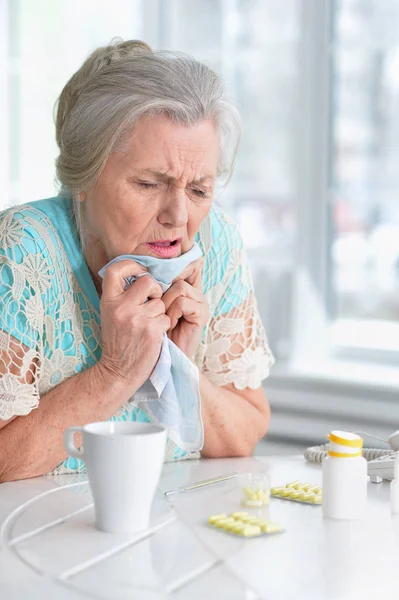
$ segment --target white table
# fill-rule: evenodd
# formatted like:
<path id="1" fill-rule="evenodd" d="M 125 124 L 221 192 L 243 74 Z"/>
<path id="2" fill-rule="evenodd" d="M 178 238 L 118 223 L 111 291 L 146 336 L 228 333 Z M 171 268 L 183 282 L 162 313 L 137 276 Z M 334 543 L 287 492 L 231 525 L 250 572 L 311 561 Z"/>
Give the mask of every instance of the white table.
<path id="1" fill-rule="evenodd" d="M 285 533 L 256 539 L 244 540 L 214 531 L 204 524 L 205 517 L 216 510 L 229 510 L 239 494 L 232 481 L 170 497 L 171 505 L 162 492 L 193 482 L 226 473 L 266 470 L 271 474 L 273 486 L 297 479 L 321 483 L 320 466 L 306 464 L 302 457 L 263 457 L 261 458 L 189 461 L 165 465 L 154 507 L 151 532 L 140 535 L 108 535 L 94 529 L 90 493 L 85 476 L 61 476 L 57 478 L 41 478 L 0 485 L 0 521 L 3 525 L 2 548 L 0 552 L 0 600 L 80 600 L 84 598 L 122 600 L 159 600 L 165 598 L 184 600 L 254 600 L 260 598 L 275 600 L 333 600 L 399 599 L 399 519 L 390 517 L 389 484 L 369 484 L 368 519 L 358 522 L 342 522 L 323 520 L 321 506 L 310 506 L 277 499 L 271 499 L 270 517 L 286 527 Z M 18 512 L 19 506 L 45 492 L 49 492 Z"/>

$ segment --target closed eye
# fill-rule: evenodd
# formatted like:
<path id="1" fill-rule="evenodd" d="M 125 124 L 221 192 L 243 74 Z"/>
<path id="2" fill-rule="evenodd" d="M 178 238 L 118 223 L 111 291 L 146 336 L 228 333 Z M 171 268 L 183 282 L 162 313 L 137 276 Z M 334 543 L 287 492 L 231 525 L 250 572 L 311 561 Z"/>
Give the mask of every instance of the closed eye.
<path id="1" fill-rule="evenodd" d="M 151 189 L 155 189 L 159 187 L 158 183 L 147 182 L 143 181 L 139 181 L 137 182 L 136 182 L 138 186 L 144 189 L 150 190 Z M 207 198 L 208 196 L 208 192 L 199 188 L 193 188 L 195 187 L 191 188 L 190 187 L 190 191 L 200 198 Z"/>
<path id="2" fill-rule="evenodd" d="M 203 198 L 207 197 L 207 193 L 203 190 L 196 188 L 191 188 L 191 191 L 196 195 L 199 197 Z"/>
<path id="3" fill-rule="evenodd" d="M 152 189 L 157 188 L 158 184 L 154 183 L 146 182 L 138 182 L 138 185 L 143 188 L 146 189 Z"/>

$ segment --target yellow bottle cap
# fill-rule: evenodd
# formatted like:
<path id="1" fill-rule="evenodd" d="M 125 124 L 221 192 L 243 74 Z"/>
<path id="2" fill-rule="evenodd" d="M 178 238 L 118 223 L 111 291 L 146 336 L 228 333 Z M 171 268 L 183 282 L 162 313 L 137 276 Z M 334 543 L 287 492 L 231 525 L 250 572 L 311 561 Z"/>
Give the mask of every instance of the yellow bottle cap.
<path id="1" fill-rule="evenodd" d="M 326 437 L 333 443 L 353 448 L 363 448 L 363 439 L 356 434 L 351 433 L 342 431 L 333 431 Z"/>

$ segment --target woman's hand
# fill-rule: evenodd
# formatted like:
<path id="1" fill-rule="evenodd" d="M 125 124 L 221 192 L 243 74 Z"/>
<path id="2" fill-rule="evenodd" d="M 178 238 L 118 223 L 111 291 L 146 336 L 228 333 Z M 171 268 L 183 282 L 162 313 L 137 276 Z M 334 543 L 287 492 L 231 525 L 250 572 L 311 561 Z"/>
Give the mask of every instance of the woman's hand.
<path id="1" fill-rule="evenodd" d="M 176 278 L 167 292 L 163 295 L 162 300 L 164 302 L 166 315 L 170 318 L 170 328 L 168 332 L 168 336 L 186 355 L 190 360 L 194 359 L 196 350 L 201 340 L 201 336 L 203 328 L 209 319 L 209 308 L 205 297 L 202 292 L 202 270 L 205 259 L 201 258 L 195 261 L 188 266 L 183 273 Z"/>
<path id="2" fill-rule="evenodd" d="M 165 313 L 165 303 L 161 300 L 162 290 L 158 283 L 150 276 L 139 277 L 126 292 L 124 277 L 135 276 L 146 272 L 145 268 L 130 260 L 125 260 L 110 266 L 104 274 L 101 302 L 102 355 L 98 364 L 106 377 L 125 381 L 133 394 L 150 376 L 160 355 L 163 335 L 170 327 L 170 319 Z"/>

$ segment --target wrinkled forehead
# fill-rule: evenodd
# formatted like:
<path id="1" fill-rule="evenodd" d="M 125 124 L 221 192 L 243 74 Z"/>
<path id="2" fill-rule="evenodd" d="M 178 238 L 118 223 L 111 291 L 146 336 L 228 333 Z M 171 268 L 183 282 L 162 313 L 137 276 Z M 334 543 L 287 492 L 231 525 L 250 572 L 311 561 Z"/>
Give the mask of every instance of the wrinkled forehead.
<path id="1" fill-rule="evenodd" d="M 178 180 L 184 177 L 203 182 L 214 179 L 217 174 L 220 150 L 220 142 L 217 124 L 209 120 L 190 125 L 182 125 L 174 122 L 163 115 L 141 120 L 131 132 L 124 142 L 122 151 L 118 152 L 116 157 L 125 163 L 125 167 L 143 174 Z"/>

